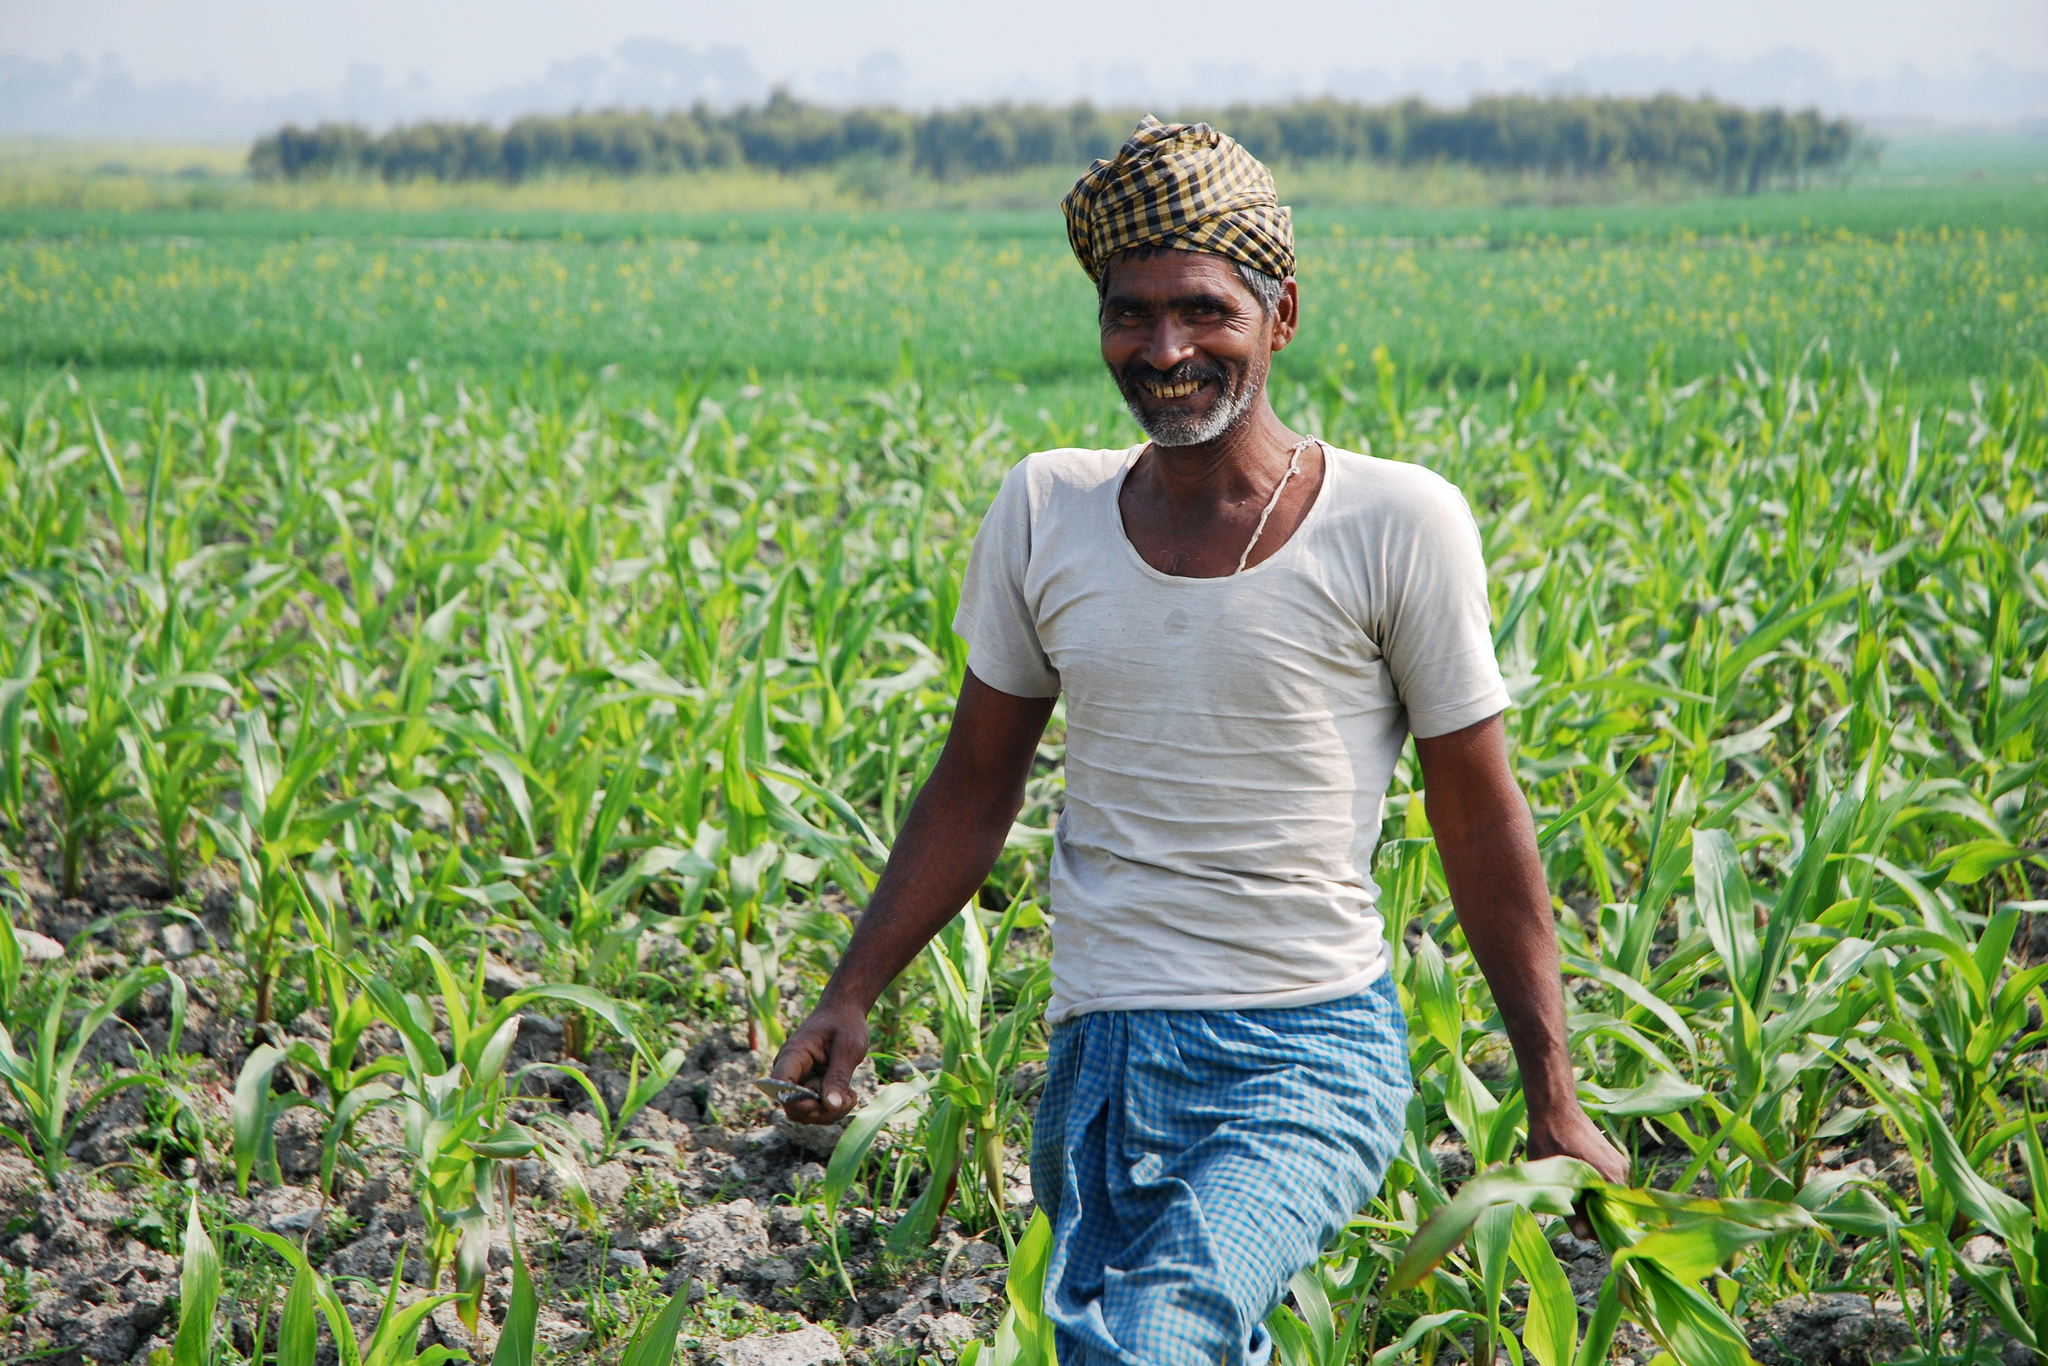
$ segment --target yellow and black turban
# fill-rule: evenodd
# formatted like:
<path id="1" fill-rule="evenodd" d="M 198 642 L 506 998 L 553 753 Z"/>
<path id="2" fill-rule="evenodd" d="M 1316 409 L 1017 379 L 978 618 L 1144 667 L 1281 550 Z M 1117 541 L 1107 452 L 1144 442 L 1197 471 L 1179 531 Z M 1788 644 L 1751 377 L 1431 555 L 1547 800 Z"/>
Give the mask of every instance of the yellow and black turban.
<path id="1" fill-rule="evenodd" d="M 1165 125 L 1148 113 L 1112 160 L 1097 160 L 1062 201 L 1070 242 L 1081 265 L 1099 285 L 1108 261 L 1122 250 L 1149 245 L 1220 254 L 1282 279 L 1293 275 L 1295 263 L 1290 209 L 1278 204 L 1273 179 L 1267 167 L 1232 139 L 1205 123 Z"/>

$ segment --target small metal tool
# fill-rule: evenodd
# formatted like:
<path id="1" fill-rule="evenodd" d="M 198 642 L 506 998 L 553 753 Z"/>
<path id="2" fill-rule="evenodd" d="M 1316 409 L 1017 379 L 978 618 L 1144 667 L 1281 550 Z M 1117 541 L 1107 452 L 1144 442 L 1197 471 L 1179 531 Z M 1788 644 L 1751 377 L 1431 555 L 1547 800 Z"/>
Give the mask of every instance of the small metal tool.
<path id="1" fill-rule="evenodd" d="M 822 1103 L 822 1096 L 814 1089 L 800 1084 L 763 1076 L 755 1079 L 754 1084 L 765 1095 L 779 1105 L 800 1099 L 808 1099 Z"/>

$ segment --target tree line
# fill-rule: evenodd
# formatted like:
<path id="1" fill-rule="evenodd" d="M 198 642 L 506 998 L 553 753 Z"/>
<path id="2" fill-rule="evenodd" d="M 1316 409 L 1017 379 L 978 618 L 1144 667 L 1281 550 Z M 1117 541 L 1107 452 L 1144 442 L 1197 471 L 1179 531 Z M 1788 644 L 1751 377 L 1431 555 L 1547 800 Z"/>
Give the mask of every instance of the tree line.
<path id="1" fill-rule="evenodd" d="M 664 112 L 615 110 L 521 117 L 502 129 L 488 124 L 427 120 L 376 134 L 355 124 L 291 125 L 258 140 L 249 156 L 252 174 L 268 180 L 360 175 L 398 182 L 420 179 L 521 181 L 551 175 L 634 176 L 746 165 L 790 173 L 862 161 L 892 162 L 946 180 L 1048 166 L 1079 166 L 1114 153 L 1138 118 L 1135 110 L 1000 104 L 918 114 L 887 107 L 828 109 L 778 92 L 761 105 L 720 112 L 704 106 Z M 1458 110 L 1435 107 L 1417 98 L 1379 106 L 1331 99 L 1178 111 L 1172 118 L 1207 120 L 1271 163 L 1366 162 L 1404 166 L 1446 164 L 1567 176 L 1683 180 L 1749 193 L 1845 168 L 1865 142 L 1856 124 L 1814 110 L 1749 109 L 1705 97 L 1606 98 L 1514 95 L 1478 98 Z"/>

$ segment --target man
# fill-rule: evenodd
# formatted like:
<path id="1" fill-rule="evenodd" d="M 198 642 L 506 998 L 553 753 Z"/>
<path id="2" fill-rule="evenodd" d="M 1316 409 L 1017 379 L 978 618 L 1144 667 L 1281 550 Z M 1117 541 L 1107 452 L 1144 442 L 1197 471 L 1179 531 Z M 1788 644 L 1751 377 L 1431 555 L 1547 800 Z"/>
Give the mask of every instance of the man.
<path id="1" fill-rule="evenodd" d="M 1267 400 L 1270 358 L 1293 338 L 1300 318 L 1290 219 L 1263 164 L 1205 124 L 1163 126 L 1148 116 L 1112 162 L 1097 162 L 1064 201 L 1073 249 L 1099 287 L 1102 357 L 1150 442 L 1127 451 L 1061 450 L 1032 455 L 1012 471 L 978 532 L 955 623 L 971 654 L 952 729 L 833 979 L 774 1064 L 786 1081 L 822 1074 L 821 1099 L 791 1102 L 792 1119 L 826 1124 L 851 1108 L 850 1073 L 867 1048 L 866 1014 L 886 985 L 977 891 L 1003 846 L 1055 697 L 1067 695 L 1066 800 L 1050 865 L 1054 985 L 1048 1081 L 1035 1118 L 1033 1189 L 1055 1232 L 1045 1294 L 1063 1366 L 1261 1363 L 1271 1349 L 1261 1323 L 1287 1284 L 1374 1193 L 1399 1142 L 1411 1080 L 1370 869 L 1387 782 L 1407 735 L 1415 735 L 1433 828 L 1462 927 L 1500 1007 L 1528 1099 L 1528 1156 L 1571 1154 L 1619 1181 L 1627 1165 L 1579 1107 L 1567 1046 L 1553 924 L 1529 811 L 1508 767 L 1479 536 L 1459 492 L 1428 470 L 1337 450 L 1286 429 Z"/>

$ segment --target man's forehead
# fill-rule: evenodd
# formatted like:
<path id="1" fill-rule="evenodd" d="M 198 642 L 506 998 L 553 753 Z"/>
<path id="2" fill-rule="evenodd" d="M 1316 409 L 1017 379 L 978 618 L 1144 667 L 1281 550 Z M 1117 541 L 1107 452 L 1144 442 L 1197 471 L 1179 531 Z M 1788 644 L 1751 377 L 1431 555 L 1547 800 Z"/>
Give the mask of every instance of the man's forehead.
<path id="1" fill-rule="evenodd" d="M 1112 258 L 1105 272 L 1105 296 L 1138 295 L 1154 299 L 1194 294 L 1222 294 L 1228 297 L 1251 294 L 1230 259 L 1216 253 L 1176 250 L 1138 254 L 1124 253 Z"/>

